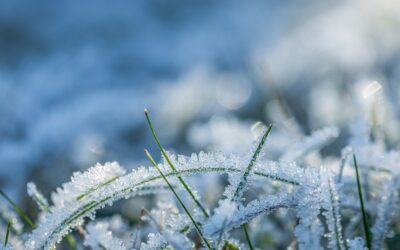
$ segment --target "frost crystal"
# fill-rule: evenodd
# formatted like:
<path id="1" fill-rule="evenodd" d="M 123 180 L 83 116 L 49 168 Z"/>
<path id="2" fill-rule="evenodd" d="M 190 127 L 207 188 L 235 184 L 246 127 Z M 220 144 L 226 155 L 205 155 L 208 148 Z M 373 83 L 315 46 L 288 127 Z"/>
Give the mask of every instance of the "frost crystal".
<path id="1" fill-rule="evenodd" d="M 224 229 L 227 225 L 231 223 L 232 219 L 234 219 L 233 215 L 237 209 L 237 204 L 229 200 L 226 199 L 219 202 L 219 206 L 214 210 L 214 213 L 204 228 L 206 233 L 211 234 L 212 234 L 217 231 L 224 230 Z"/>
<path id="2" fill-rule="evenodd" d="M 64 189 L 59 189 L 55 200 L 61 202 L 56 205 L 49 208 L 51 212 L 46 214 L 37 227 L 30 235 L 25 245 L 25 249 L 37 249 L 48 248 L 59 242 L 63 236 L 76 226 L 82 224 L 85 217 L 94 218 L 94 213 L 96 210 L 112 204 L 115 200 L 140 195 L 150 194 L 161 190 L 165 190 L 165 186 L 160 184 L 161 180 L 153 178 L 159 176 L 154 169 L 140 168 L 131 172 L 130 174 L 116 178 L 116 174 L 121 174 L 125 172 L 117 163 L 110 163 L 103 166 L 97 165 L 93 168 L 89 169 L 88 172 L 75 174 L 71 182 L 63 185 Z M 109 168 L 113 171 L 106 171 L 107 175 L 98 171 Z M 64 200 L 60 198 L 61 193 L 68 193 Z M 96 177 L 97 173 L 100 176 Z"/>
<path id="3" fill-rule="evenodd" d="M 293 196 L 282 193 L 274 196 L 270 196 L 267 198 L 251 201 L 246 207 L 242 207 L 236 210 L 228 220 L 224 227 L 224 229 L 228 231 L 233 228 L 237 228 L 243 224 L 248 222 L 253 219 L 257 216 L 261 214 L 267 214 L 277 209 L 282 208 L 288 208 L 293 206 Z M 215 217 L 213 216 L 210 220 L 204 227 L 205 230 L 208 235 L 214 235 L 221 230 L 221 221 L 223 222 L 222 217 L 224 213 L 217 207 L 217 216 Z M 228 204 L 231 213 L 233 206 L 232 204 Z M 225 207 L 227 205 L 221 204 Z"/>
<path id="4" fill-rule="evenodd" d="M 172 247 L 168 245 L 168 243 L 161 234 L 157 233 L 157 234 L 150 233 L 148 236 L 148 240 L 146 243 L 142 243 L 140 249 L 141 250 L 158 250 L 162 249 L 166 250 L 170 250 L 174 249 Z"/>
<path id="5" fill-rule="evenodd" d="M 329 231 L 326 235 L 328 238 L 328 246 L 332 249 L 344 249 L 344 245 L 343 241 L 341 221 L 341 217 L 339 209 L 340 207 L 339 197 L 337 192 L 337 188 L 334 181 L 333 174 L 329 171 L 325 169 L 321 169 L 321 181 L 322 179 L 321 188 L 321 203 L 324 210 L 323 214 L 326 218 L 326 222 Z"/>
<path id="6" fill-rule="evenodd" d="M 393 180 L 384 183 L 384 187 L 381 194 L 381 200 L 380 204 L 378 208 L 378 215 L 375 223 L 372 228 L 373 241 L 372 248 L 375 250 L 383 249 L 383 242 L 388 230 L 388 225 L 392 218 L 395 214 L 398 208 L 399 196 L 398 190 L 400 185 L 400 177 L 398 177 Z"/>
<path id="7" fill-rule="evenodd" d="M 346 245 L 351 249 L 365 249 L 364 242 L 359 238 L 345 241 L 342 230 L 341 207 L 358 211 L 357 192 L 354 188 L 354 172 L 349 173 L 347 156 L 352 152 L 357 153 L 363 174 L 369 178 L 366 188 L 379 192 L 381 202 L 376 204 L 371 200 L 366 200 L 366 209 L 375 219 L 373 229 L 373 249 L 381 249 L 383 241 L 389 232 L 388 227 L 397 207 L 400 170 L 400 153 L 396 151 L 388 151 L 380 144 L 366 137 L 366 132 L 358 132 L 351 141 L 351 145 L 342 150 L 343 156 L 325 160 L 320 154 L 313 155 L 313 161 L 302 159 L 310 152 L 318 149 L 338 136 L 338 131 L 334 128 L 326 128 L 316 132 L 290 147 L 278 161 L 267 160 L 263 155 L 262 149 L 267 133 L 253 143 L 252 149 L 246 154 L 226 154 L 217 152 L 193 154 L 189 156 L 167 154 L 176 169 L 171 169 L 166 159 L 157 165 L 184 202 L 188 203 L 192 201 L 187 192 L 177 180 L 177 176 L 185 177 L 189 188 L 198 201 L 210 200 L 200 196 L 207 192 L 206 181 L 196 177 L 211 173 L 214 178 L 206 179 L 218 181 L 219 175 L 227 175 L 229 184 L 225 186 L 216 186 L 221 192 L 224 187 L 223 199 L 218 200 L 218 206 L 210 212 L 205 215 L 198 209 L 190 209 L 194 219 L 200 226 L 198 230 L 215 247 L 243 247 L 240 243 L 231 238 L 232 230 L 255 220 L 261 222 L 252 224 L 255 239 L 269 230 L 285 231 L 295 227 L 294 232 L 299 249 L 320 249 L 325 248 L 343 250 Z M 28 183 L 28 192 L 44 210 L 37 227 L 28 237 L 23 248 L 29 250 L 48 249 L 56 245 L 65 235 L 78 226 L 82 225 L 87 218 L 94 219 L 96 211 L 118 200 L 139 195 L 156 194 L 169 189 L 155 167 L 140 167 L 127 174 L 117 162 L 103 164 L 98 164 L 83 173 L 75 173 L 69 181 L 51 195 L 54 205 L 49 205 L 45 198 L 39 193 L 33 183 Z M 95 249 L 124 249 L 133 245 L 142 249 L 189 249 L 197 242 L 193 237 L 193 224 L 174 202 L 164 195 L 164 202 L 158 202 L 156 207 L 145 213 L 142 219 L 150 221 L 135 231 L 148 235 L 147 243 L 141 242 L 139 233 L 134 237 L 135 245 L 126 236 L 126 231 L 134 231 L 127 223 L 122 226 L 110 227 L 111 220 L 100 219 L 98 223 L 90 223 L 86 227 L 88 232 L 85 239 L 85 245 Z M 360 216 L 356 215 L 344 227 L 344 231 L 353 233 L 360 220 Z M 285 226 L 286 216 L 291 216 L 293 223 Z M 276 210 L 274 220 L 269 220 L 267 215 Z M 288 236 L 281 232 L 278 238 L 283 239 Z M 314 166 L 318 161 L 324 165 L 320 167 Z M 275 219 L 283 226 L 274 225 Z M 121 225 L 121 216 L 115 223 Z M 282 214 L 288 209 L 295 212 Z M 378 174 L 369 174 L 374 170 Z M 112 231 L 120 238 L 114 237 Z M 274 232 L 269 235 L 279 235 Z"/>
<path id="8" fill-rule="evenodd" d="M 297 200 L 297 204 L 295 209 L 296 215 L 299 219 L 299 223 L 296 227 L 294 232 L 297 238 L 299 249 L 320 249 L 320 239 L 322 235 L 323 231 L 320 221 L 318 217 L 321 207 L 319 200 L 320 197 L 318 188 L 311 186 L 304 186 L 298 190 L 296 194 Z"/>
<path id="9" fill-rule="evenodd" d="M 56 207 L 63 207 L 77 199 L 81 198 L 91 192 L 105 184 L 111 182 L 115 180 L 119 177 L 125 174 L 125 170 L 121 168 L 117 162 L 109 162 L 103 165 L 97 164 L 90 168 L 84 173 L 79 172 L 75 172 L 71 178 L 71 182 L 63 184 L 62 188 L 58 188 L 56 193 L 52 193 L 52 201 Z"/>
<path id="10" fill-rule="evenodd" d="M 110 249 L 117 250 L 125 250 L 127 249 L 123 242 L 119 239 L 113 236 L 111 231 L 109 231 L 109 227 L 108 223 L 102 222 L 96 223 L 89 223 L 86 227 L 87 232 L 85 236 L 84 245 L 94 250 Z"/>
<path id="11" fill-rule="evenodd" d="M 49 206 L 49 204 L 47 200 L 40 191 L 38 191 L 36 186 L 35 183 L 31 182 L 30 181 L 27 185 L 27 192 L 30 197 L 34 200 L 42 211 L 47 211 Z"/>
<path id="12" fill-rule="evenodd" d="M 365 246 L 364 239 L 360 237 L 357 237 L 351 240 L 347 240 L 347 245 L 349 250 L 367 250 L 369 249 Z"/>
<path id="13" fill-rule="evenodd" d="M 151 219 L 149 216 L 145 216 L 144 219 L 154 223 L 153 218 L 158 226 L 162 229 L 171 230 L 177 233 L 184 233 L 190 230 L 186 230 L 191 224 L 186 216 L 180 214 L 178 208 L 174 204 L 162 202 L 158 202 L 157 209 L 152 209 L 150 212 Z"/>
<path id="14" fill-rule="evenodd" d="M 301 141 L 292 145 L 281 157 L 280 160 L 281 161 L 289 162 L 294 161 L 306 155 L 310 152 L 321 148 L 325 145 L 331 142 L 338 137 L 339 133 L 338 129 L 334 127 L 327 127 L 316 131 L 312 133 L 312 134 Z"/>
<path id="15" fill-rule="evenodd" d="M 22 233 L 24 227 L 22 221 L 21 221 L 19 216 L 15 211 L 8 207 L 0 203 L 0 215 L 4 223 L 1 223 L 2 227 L 4 227 L 5 230 L 8 222 L 11 222 L 12 229 L 19 234 Z"/>
<path id="16" fill-rule="evenodd" d="M 239 175 L 230 175 L 229 177 L 230 185 L 226 189 L 224 193 L 228 199 L 239 203 L 242 199 L 243 194 L 246 190 L 249 184 L 248 181 L 249 175 L 252 174 L 254 167 L 263 155 L 263 146 L 272 127 L 272 124 L 269 128 L 265 128 L 263 133 L 259 135 L 258 139 L 254 142 L 252 148 L 244 159 L 245 159 L 243 166 L 241 166 L 242 170 Z"/>

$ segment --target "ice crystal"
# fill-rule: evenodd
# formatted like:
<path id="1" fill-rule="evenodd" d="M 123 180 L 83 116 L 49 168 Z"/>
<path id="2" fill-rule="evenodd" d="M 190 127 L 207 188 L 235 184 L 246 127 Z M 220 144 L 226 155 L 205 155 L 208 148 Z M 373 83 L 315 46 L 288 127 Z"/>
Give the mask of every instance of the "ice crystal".
<path id="1" fill-rule="evenodd" d="M 385 183 L 384 182 L 384 187 L 381 194 L 381 200 L 378 209 L 377 217 L 375 223 L 372 228 L 373 241 L 372 248 L 375 250 L 383 249 L 383 242 L 386 235 L 388 231 L 388 226 L 393 216 L 394 216 L 398 206 L 399 198 L 398 190 L 400 186 L 399 177 L 394 179 Z"/>
<path id="2" fill-rule="evenodd" d="M 170 230 L 177 233 L 184 233 L 188 232 L 187 228 L 191 225 L 187 216 L 180 214 L 178 209 L 174 204 L 163 202 L 158 202 L 157 209 L 153 209 L 150 211 L 150 215 L 143 218 L 149 221 L 155 221 L 161 230 Z M 152 216 L 151 218 L 148 217 Z"/>
<path id="3" fill-rule="evenodd" d="M 31 182 L 30 181 L 27 185 L 27 192 L 30 197 L 35 201 L 39 208 L 43 211 L 47 211 L 49 206 L 49 204 L 47 200 L 40 191 L 38 191 L 36 186 L 35 183 Z"/>
<path id="4" fill-rule="evenodd" d="M 297 238 L 299 249 L 320 249 L 320 239 L 323 233 L 323 229 L 320 221 L 318 217 L 321 206 L 319 200 L 319 196 L 320 198 L 318 187 L 309 186 L 305 186 L 297 190 L 296 196 L 299 197 L 295 209 L 296 215 L 299 219 L 299 223 L 296 227 L 294 232 Z"/>
<path id="5" fill-rule="evenodd" d="M 111 182 L 115 180 L 119 177 L 125 174 L 125 170 L 120 167 L 118 163 L 114 162 L 109 162 L 103 165 L 97 164 L 90 168 L 84 173 L 79 172 L 75 172 L 71 178 L 71 182 L 64 184 L 62 188 L 58 188 L 56 192 L 52 194 L 52 201 L 56 207 L 63 207 L 70 203 L 75 201 L 81 198 L 91 192 L 95 190 L 108 182 Z"/>
<path id="6" fill-rule="evenodd" d="M 158 233 L 156 234 L 150 233 L 148 236 L 148 240 L 146 243 L 142 243 L 140 247 L 140 250 L 162 250 L 160 249 L 167 250 L 171 250 L 173 249 L 168 243 L 162 235 Z"/>
<path id="7" fill-rule="evenodd" d="M 293 196 L 284 193 L 274 196 L 269 196 L 268 198 L 257 200 L 252 201 L 246 206 L 235 210 L 231 217 L 229 217 L 227 223 L 222 227 L 225 216 L 224 215 L 225 213 L 221 211 L 220 207 L 216 209 L 216 215 L 212 217 L 208 223 L 204 227 L 208 235 L 214 235 L 222 229 L 229 231 L 230 229 L 238 227 L 245 223 L 249 222 L 257 216 L 261 214 L 267 214 L 277 209 L 282 208 L 288 208 L 294 205 L 293 201 Z M 220 205 L 229 207 L 229 212 L 233 212 L 234 204 L 224 202 Z"/>
<path id="8" fill-rule="evenodd" d="M 1 203 L 0 204 L 0 214 L 2 221 L 2 227 L 6 228 L 8 222 L 11 222 L 12 229 L 19 234 L 22 233 L 23 229 L 23 224 L 18 215 L 15 211 L 6 206 Z"/>
<path id="9" fill-rule="evenodd" d="M 253 147 L 252 147 L 247 155 L 244 159 L 245 160 L 242 164 L 241 168 L 242 168 L 240 175 L 235 175 L 231 174 L 229 177 L 230 185 L 226 189 L 224 193 L 227 198 L 231 200 L 239 203 L 242 199 L 243 194 L 246 190 L 249 184 L 248 181 L 249 175 L 252 174 L 254 167 L 263 155 L 263 147 L 268 135 L 271 131 L 272 125 L 270 125 L 269 128 L 266 128 L 263 133 L 260 134 L 257 140 L 253 143 Z"/>
<path id="10" fill-rule="evenodd" d="M 89 223 L 86 227 L 86 233 L 85 238 L 84 245 L 94 250 L 110 249 L 117 250 L 126 250 L 127 248 L 121 240 L 113 236 L 111 231 L 109 231 L 109 227 L 108 223 L 102 222 L 95 223 Z"/>
<path id="11" fill-rule="evenodd" d="M 117 163 L 103 165 L 98 165 L 84 173 L 75 174 L 71 182 L 63 185 L 64 189 L 59 189 L 57 197 L 62 193 L 66 192 L 70 195 L 65 199 L 54 199 L 62 202 L 49 208 L 51 213 L 46 214 L 36 229 L 33 231 L 25 245 L 25 249 L 39 249 L 43 247 L 50 247 L 61 240 L 61 238 L 77 225 L 82 225 L 84 217 L 94 218 L 94 214 L 97 209 L 110 205 L 116 200 L 135 196 L 148 194 L 164 190 L 165 186 L 160 183 L 160 179 L 153 179 L 160 176 L 152 169 L 141 168 L 134 170 L 129 174 L 116 178 L 115 175 L 125 172 Z M 89 186 L 86 182 L 101 169 L 108 168 L 104 166 L 111 166 L 116 171 L 110 171 L 105 174 L 100 173 L 98 178 L 94 177 L 96 181 L 90 181 Z M 80 199 L 78 198 L 82 191 L 87 193 Z M 113 182 L 109 182 L 110 178 L 114 178 Z M 65 206 L 66 202 L 68 202 L 68 206 Z M 107 184 L 103 184 L 105 180 Z M 89 187 L 90 192 L 87 191 Z"/>
<path id="12" fill-rule="evenodd" d="M 234 219 L 234 214 L 237 209 L 237 204 L 227 199 L 219 201 L 219 205 L 214 211 L 213 215 L 205 226 L 204 228 L 206 232 L 206 233 L 211 234 L 216 233 L 214 232 L 219 231 L 224 230 L 227 225 L 230 224 L 232 219 Z"/>
<path id="13" fill-rule="evenodd" d="M 326 223 L 329 231 L 326 235 L 328 239 L 329 244 L 327 245 L 332 249 L 344 250 L 344 246 L 342 232 L 340 209 L 340 204 L 337 187 L 334 181 L 333 174 L 328 170 L 322 168 L 321 175 L 321 203 L 324 210 L 323 214 L 326 219 Z"/>
<path id="14" fill-rule="evenodd" d="M 368 249 L 365 245 L 364 239 L 360 237 L 356 237 L 356 238 L 347 241 L 347 245 L 349 250 L 368 250 Z"/>
<path id="15" fill-rule="evenodd" d="M 294 144 L 288 148 L 286 152 L 282 155 L 280 160 L 288 162 L 294 161 L 304 156 L 308 153 L 314 150 L 320 149 L 325 145 L 329 143 L 338 137 L 339 133 L 338 129 L 334 127 L 327 127 L 320 130 L 315 131 L 309 136 L 305 138 L 299 142 Z"/>
<path id="16" fill-rule="evenodd" d="M 38 225 L 27 237 L 22 248 L 27 250 L 50 249 L 60 242 L 63 237 L 84 223 L 87 218 L 94 220 L 97 210 L 113 204 L 117 200 L 156 193 L 159 200 L 157 206 L 142 214 L 140 220 L 150 222 L 133 229 L 119 217 L 113 224 L 111 219 L 100 219 L 85 226 L 87 231 L 84 244 L 94 249 L 126 249 L 132 247 L 143 249 L 189 249 L 194 245 L 202 245 L 193 235 L 197 231 L 208 248 L 233 248 L 243 247 L 241 243 L 232 238 L 233 230 L 251 222 L 250 230 L 258 230 L 255 235 L 262 235 L 271 230 L 289 230 L 293 227 L 297 249 L 320 249 L 324 248 L 340 250 L 348 249 L 365 249 L 365 244 L 361 238 L 350 239 L 360 222 L 360 208 L 358 204 L 354 172 L 350 172 L 348 155 L 353 152 L 359 155 L 361 172 L 368 181 L 364 187 L 369 195 L 366 199 L 366 210 L 375 218 L 373 226 L 373 249 L 381 249 L 389 231 L 388 226 L 394 217 L 398 202 L 399 174 L 399 166 L 400 152 L 387 150 L 380 143 L 368 137 L 368 127 L 362 122 L 362 131 L 354 131 L 348 146 L 342 150 L 342 156 L 327 159 L 316 153 L 312 161 L 304 159 L 312 151 L 317 151 L 338 136 L 338 130 L 334 128 L 324 128 L 295 143 L 285 151 L 279 161 L 273 161 L 265 157 L 262 147 L 269 132 L 264 132 L 245 153 L 202 152 L 188 156 L 167 153 L 170 164 L 164 156 L 160 163 L 153 162 L 153 167 L 140 167 L 128 173 L 116 162 L 95 165 L 84 172 L 74 173 L 70 182 L 63 184 L 52 196 L 52 204 L 49 204 L 33 183 L 28 183 L 28 193 L 43 209 Z M 211 180 L 215 181 L 227 175 L 228 184 L 214 187 L 211 192 L 225 188 L 214 209 L 204 204 L 208 201 L 205 192 L 210 192 L 206 183 Z M 176 206 L 170 195 L 160 194 L 171 189 L 175 189 L 181 203 L 190 203 L 183 214 L 182 206 Z M 355 216 L 342 226 L 342 212 L 345 208 L 356 212 Z M 291 224 L 278 227 L 274 224 L 276 220 L 282 225 L 288 215 L 294 220 Z M 193 197 L 205 206 L 206 216 L 193 202 Z M 191 196 L 179 181 L 179 177 L 185 179 Z M 375 194 L 369 190 L 378 191 L 380 202 L 374 204 Z M 141 235 L 147 235 L 148 239 L 145 243 L 141 241 Z M 278 238 L 287 240 L 288 236 L 283 233 Z M 18 241 L 11 238 L 12 245 L 18 246 Z M 281 217 L 282 211 L 293 211 Z M 135 236 L 130 235 L 127 238 L 127 232 L 136 232 Z M 275 220 L 268 220 L 272 212 Z M 166 180 L 171 185 L 166 187 Z M 371 171 L 378 172 L 372 176 Z M 319 167 L 316 163 L 324 164 Z M 209 179 L 206 175 L 214 176 Z"/>

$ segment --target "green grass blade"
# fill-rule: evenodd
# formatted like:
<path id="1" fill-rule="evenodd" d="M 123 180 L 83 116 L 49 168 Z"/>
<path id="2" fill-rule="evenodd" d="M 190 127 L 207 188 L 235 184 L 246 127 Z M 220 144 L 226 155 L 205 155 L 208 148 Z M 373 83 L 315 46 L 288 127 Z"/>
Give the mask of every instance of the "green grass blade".
<path id="1" fill-rule="evenodd" d="M 8 243 L 9 237 L 9 236 L 11 224 L 11 222 L 8 222 L 6 234 L 4 244 L 5 247 Z"/>
<path id="2" fill-rule="evenodd" d="M 225 241 L 225 243 L 221 250 L 239 250 L 239 248 L 232 243 L 227 241 Z"/>
<path id="3" fill-rule="evenodd" d="M 365 236 L 366 234 L 366 241 L 368 249 L 372 249 L 371 247 L 371 243 L 369 226 L 368 221 L 367 214 L 365 210 L 364 204 L 363 197 L 360 180 L 357 161 L 356 158 L 356 157 L 353 153 L 354 166 L 355 166 L 357 182 L 357 186 L 360 203 L 363 221 Z"/>
<path id="4" fill-rule="evenodd" d="M 72 234 L 68 234 L 65 238 L 66 242 L 70 248 L 70 249 L 75 250 L 77 249 L 77 244 L 75 238 Z"/>
<path id="5" fill-rule="evenodd" d="M 251 242 L 249 234 L 247 228 L 247 224 L 243 224 L 242 226 L 245 233 L 246 239 L 248 245 L 250 250 L 253 250 L 254 249 Z"/>
<path id="6" fill-rule="evenodd" d="M 117 180 L 120 176 L 116 176 L 104 182 L 99 184 L 96 186 L 91 188 L 84 193 L 76 197 L 77 202 L 78 201 L 82 199 L 91 193 L 111 183 Z"/>
<path id="7" fill-rule="evenodd" d="M 166 154 L 155 132 L 155 130 L 153 126 L 149 116 L 148 111 L 146 108 L 144 111 L 149 127 L 154 138 L 161 152 L 170 166 L 174 171 L 176 170 L 174 166 L 167 155 Z"/>
<path id="8" fill-rule="evenodd" d="M 1 190 L 0 191 L 0 195 L 4 197 L 8 202 L 20 216 L 33 228 L 35 228 L 35 226 L 34 224 L 29 218 L 14 202 Z"/>
<path id="9" fill-rule="evenodd" d="M 35 195 L 35 197 L 34 195 L 35 199 L 38 203 L 43 209 L 43 211 L 48 212 L 49 212 L 49 208 L 45 203 L 39 196 Z"/>
<path id="10" fill-rule="evenodd" d="M 335 200 L 333 191 L 332 187 L 333 183 L 332 184 L 331 179 L 328 179 L 328 184 L 330 199 L 330 201 L 332 205 L 332 216 L 334 220 L 334 230 L 333 230 L 335 235 L 337 247 L 338 250 L 342 250 L 342 243 L 341 243 L 343 238 L 342 233 L 339 227 L 340 227 L 340 222 L 338 217 L 336 216 L 338 211 L 336 211 L 337 208 L 335 204 Z"/>
<path id="11" fill-rule="evenodd" d="M 218 247 L 220 245 L 224 231 L 227 221 L 227 218 L 225 218 L 223 222 L 223 224 L 219 234 L 216 246 Z"/>
<path id="12" fill-rule="evenodd" d="M 163 148 L 156 134 L 153 126 L 149 116 L 148 111 L 146 108 L 145 110 L 144 110 L 147 121 L 152 134 L 161 152 L 168 164 L 174 172 L 176 170 L 175 166 L 172 163 L 170 159 Z M 177 177 L 185 189 L 189 194 L 190 196 L 202 212 L 207 219 L 209 216 L 206 210 L 201 203 L 195 196 L 186 183 L 181 176 L 177 175 L 179 176 Z"/>
<path id="13" fill-rule="evenodd" d="M 253 154 L 253 155 L 241 179 L 240 183 L 239 183 L 235 192 L 231 200 L 235 200 L 239 198 L 242 194 L 242 192 L 246 184 L 248 175 L 249 175 L 258 157 L 261 152 L 263 146 L 272 128 L 272 124 L 270 124 L 266 131 L 261 139 L 261 140 Z M 246 224 L 243 224 L 242 227 L 244 231 L 246 238 L 246 240 L 250 250 L 254 250 L 248 233 L 247 226 Z"/>
<path id="14" fill-rule="evenodd" d="M 165 181 L 170 189 L 171 190 L 178 201 L 183 208 L 195 227 L 199 234 L 199 235 L 206 245 L 208 249 L 212 249 L 211 245 L 210 244 L 206 239 L 203 234 L 199 226 L 192 216 L 189 211 L 172 186 L 166 177 L 162 172 L 148 151 L 145 148 L 145 153 L 146 155 Z"/>
<path id="15" fill-rule="evenodd" d="M 235 192 L 233 196 L 233 200 L 241 196 L 242 191 L 247 181 L 247 178 L 251 171 L 255 163 L 270 132 L 272 128 L 272 124 L 271 123 L 261 139 L 260 143 L 257 146 L 256 150 L 255 150 L 251 159 L 247 167 Z"/>

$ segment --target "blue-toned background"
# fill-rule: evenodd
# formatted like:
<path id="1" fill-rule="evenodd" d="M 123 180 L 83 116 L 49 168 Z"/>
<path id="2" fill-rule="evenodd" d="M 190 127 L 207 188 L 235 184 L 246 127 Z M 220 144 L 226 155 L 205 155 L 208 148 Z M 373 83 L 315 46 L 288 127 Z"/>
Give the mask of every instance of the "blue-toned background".
<path id="1" fill-rule="evenodd" d="M 393 143 L 399 138 L 398 127 L 389 118 L 399 116 L 400 86 L 400 5 L 397 1 L 213 1 L 57 1 L 43 0 L 30 2 L 22 1 L 0 2 L 0 186 L 14 195 L 25 192 L 25 182 L 33 180 L 46 193 L 68 179 L 72 171 L 85 169 L 97 162 L 117 160 L 130 169 L 144 163 L 143 147 L 155 148 L 143 116 L 143 108 L 149 108 L 158 131 L 165 145 L 183 153 L 211 148 L 210 128 L 198 127 L 209 122 L 224 119 L 283 123 L 293 115 L 304 133 L 326 125 L 336 125 L 344 129 L 357 114 L 359 92 L 368 97 L 370 83 L 376 81 L 373 91 L 381 91 L 390 104 L 381 121 Z M 286 116 L 280 118 L 276 102 L 287 107 Z M 229 148 L 230 133 L 227 133 L 225 147 Z"/>

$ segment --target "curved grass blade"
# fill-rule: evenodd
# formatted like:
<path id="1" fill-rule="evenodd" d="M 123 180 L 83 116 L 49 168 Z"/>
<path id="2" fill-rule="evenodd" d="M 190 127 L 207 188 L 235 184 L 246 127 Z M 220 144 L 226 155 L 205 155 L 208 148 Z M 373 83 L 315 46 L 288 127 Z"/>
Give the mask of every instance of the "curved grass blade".
<path id="1" fill-rule="evenodd" d="M 76 197 L 76 201 L 77 199 L 78 201 L 82 199 L 89 194 L 109 184 L 113 182 L 119 178 L 121 176 L 116 176 L 104 182 L 99 184 L 96 186 L 89 189 L 89 190 L 82 194 Z"/>
<path id="2" fill-rule="evenodd" d="M 122 176 L 115 181 L 125 183 L 128 179 L 130 184 L 119 187 L 120 183 L 114 186 L 114 182 L 106 185 L 99 190 L 95 191 L 97 199 L 92 199 L 90 194 L 81 200 L 75 202 L 81 204 L 71 211 L 65 208 L 52 208 L 48 220 L 52 221 L 54 225 L 50 229 L 45 222 L 39 224 L 37 228 L 32 233 L 25 245 L 25 249 L 42 249 L 53 245 L 68 233 L 70 229 L 75 227 L 81 219 L 91 216 L 97 210 L 110 205 L 115 201 L 129 197 L 133 197 L 140 194 L 148 194 L 169 188 L 166 186 L 160 186 L 155 183 L 163 178 L 156 170 L 152 171 L 149 169 L 144 172 L 152 173 L 145 177 L 138 179 L 131 183 L 132 176 L 140 173 L 133 173 Z M 210 165 L 197 167 L 190 169 L 177 169 L 177 171 L 168 171 L 165 175 L 166 177 L 177 176 L 191 176 L 194 174 L 199 174 L 214 173 L 218 174 L 233 173 L 241 173 L 240 168 L 225 166 L 221 166 L 217 161 L 215 166 Z M 296 185 L 300 185 L 293 176 L 281 176 L 278 174 L 270 174 L 267 169 L 259 168 L 254 174 L 258 176 L 280 181 L 287 184 Z M 247 215 L 239 221 L 235 221 L 235 225 L 227 225 L 227 228 L 237 227 L 245 223 L 259 214 L 265 212 L 264 209 L 252 214 Z M 266 210 L 275 209 L 279 207 L 287 207 L 285 203 Z M 53 213 L 61 213 L 67 212 L 64 217 L 56 216 Z M 43 231 L 47 233 L 47 237 L 43 240 Z M 105 189 L 113 189 L 108 192 L 104 192 Z"/>

